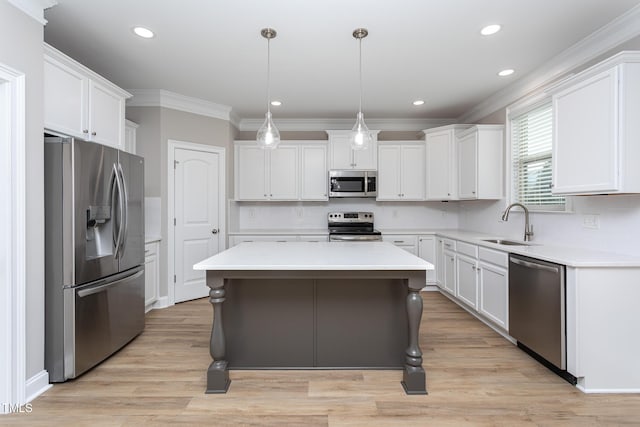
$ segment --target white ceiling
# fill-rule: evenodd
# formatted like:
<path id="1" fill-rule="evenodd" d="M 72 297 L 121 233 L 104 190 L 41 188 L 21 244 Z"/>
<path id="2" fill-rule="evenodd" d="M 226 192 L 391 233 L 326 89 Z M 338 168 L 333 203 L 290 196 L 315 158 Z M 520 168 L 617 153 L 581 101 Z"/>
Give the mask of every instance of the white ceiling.
<path id="1" fill-rule="evenodd" d="M 362 43 L 365 118 L 456 118 L 490 96 L 531 72 L 579 41 L 638 4 L 640 0 L 324 0 L 179 0 L 58 0 L 58 5 L 46 11 L 45 41 L 52 45 L 125 89 L 162 89 L 228 106 L 242 119 L 262 118 L 266 108 L 266 77 L 267 41 L 260 36 L 261 28 L 274 27 L 279 34 L 271 41 L 272 98 L 284 102 L 281 107 L 272 107 L 274 118 L 354 118 L 358 105 L 358 44 L 351 34 L 355 28 L 366 27 L 370 34 Z M 139 24 L 156 32 L 156 38 L 146 40 L 135 36 L 130 29 Z M 478 30 L 490 23 L 501 23 L 504 30 L 493 36 L 481 36 Z M 495 74 L 503 68 L 515 68 L 516 74 L 501 79 Z M 414 107 L 410 102 L 419 98 L 426 101 L 422 107 Z"/>

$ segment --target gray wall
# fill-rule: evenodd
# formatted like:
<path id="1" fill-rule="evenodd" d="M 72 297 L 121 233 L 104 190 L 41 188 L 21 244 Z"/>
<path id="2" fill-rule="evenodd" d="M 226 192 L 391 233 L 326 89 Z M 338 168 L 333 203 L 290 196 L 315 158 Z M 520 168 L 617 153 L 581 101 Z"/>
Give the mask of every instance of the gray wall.
<path id="1" fill-rule="evenodd" d="M 204 116 L 161 107 L 127 107 L 126 115 L 128 119 L 138 124 L 136 139 L 137 153 L 145 158 L 145 195 L 149 197 L 161 197 L 161 230 L 162 240 L 160 244 L 160 283 L 159 296 L 164 297 L 168 295 L 168 288 L 169 282 L 167 278 L 168 248 L 167 242 L 168 232 L 167 226 L 168 204 L 168 141 L 173 140 L 214 146 L 225 147 L 227 199 L 232 194 L 233 160 L 232 142 L 236 134 L 237 130 L 227 121 Z"/>
<path id="2" fill-rule="evenodd" d="M 43 145 L 43 26 L 7 2 L 0 1 L 0 62 L 26 74 L 26 225 L 26 369 L 26 379 L 30 378 L 44 370 L 44 223 L 43 212 L 44 208 Z"/>

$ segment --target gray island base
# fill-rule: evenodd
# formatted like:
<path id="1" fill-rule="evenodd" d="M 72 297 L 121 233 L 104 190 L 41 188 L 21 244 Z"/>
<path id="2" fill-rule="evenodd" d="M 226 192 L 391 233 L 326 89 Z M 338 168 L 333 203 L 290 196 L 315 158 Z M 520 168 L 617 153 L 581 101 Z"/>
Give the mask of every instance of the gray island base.
<path id="1" fill-rule="evenodd" d="M 233 263 L 227 265 L 233 269 L 224 269 L 224 259 L 215 260 L 215 256 L 196 265 L 197 269 L 206 270 L 206 280 L 214 313 L 209 352 L 213 360 L 208 369 L 206 393 L 226 393 L 230 385 L 229 370 L 240 369 L 390 369 L 404 370 L 401 383 L 406 394 L 427 394 L 425 374 L 422 364 L 422 353 L 419 346 L 419 329 L 422 312 L 422 299 L 419 292 L 426 282 L 426 271 L 432 265 L 387 243 L 376 242 L 365 245 L 385 245 L 374 247 L 379 256 L 388 251 L 393 256 L 380 265 L 350 269 L 332 264 L 328 258 L 319 270 L 312 265 L 269 265 L 269 269 L 261 269 L 259 264 L 244 269 Z M 246 243 L 239 245 L 267 245 L 263 243 Z M 334 250 L 336 243 L 329 243 L 329 249 Z M 405 255 L 409 257 L 399 262 Z"/>

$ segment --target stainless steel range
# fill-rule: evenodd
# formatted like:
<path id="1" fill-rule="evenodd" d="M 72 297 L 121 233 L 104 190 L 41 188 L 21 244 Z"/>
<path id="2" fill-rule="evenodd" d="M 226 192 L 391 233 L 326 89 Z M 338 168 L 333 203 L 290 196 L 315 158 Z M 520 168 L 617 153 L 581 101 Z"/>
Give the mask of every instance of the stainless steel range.
<path id="1" fill-rule="evenodd" d="M 381 232 L 374 229 L 374 216 L 372 212 L 333 212 L 328 214 L 329 241 L 382 241 Z"/>

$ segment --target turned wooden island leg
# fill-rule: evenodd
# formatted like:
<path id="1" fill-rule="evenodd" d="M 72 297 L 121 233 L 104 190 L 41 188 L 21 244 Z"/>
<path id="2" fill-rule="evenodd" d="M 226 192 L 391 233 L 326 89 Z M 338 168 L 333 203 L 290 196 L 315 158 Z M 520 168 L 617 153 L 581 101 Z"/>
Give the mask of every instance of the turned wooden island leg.
<path id="1" fill-rule="evenodd" d="M 210 289 L 209 296 L 209 300 L 213 307 L 213 323 L 210 341 L 210 353 L 213 360 L 208 369 L 207 374 L 207 386 L 206 393 L 226 393 L 229 387 L 230 383 L 229 375 L 227 367 L 225 339 L 222 317 L 222 304 L 225 300 L 224 279 L 213 272 L 207 272 L 207 285 Z"/>
<path id="2" fill-rule="evenodd" d="M 422 315 L 423 303 L 420 291 L 423 285 L 420 284 L 420 280 L 408 279 L 409 293 L 406 300 L 409 332 L 409 344 L 406 353 L 402 384 L 406 394 L 427 394 L 425 372 L 422 366 L 422 353 L 419 347 L 419 328 Z"/>

